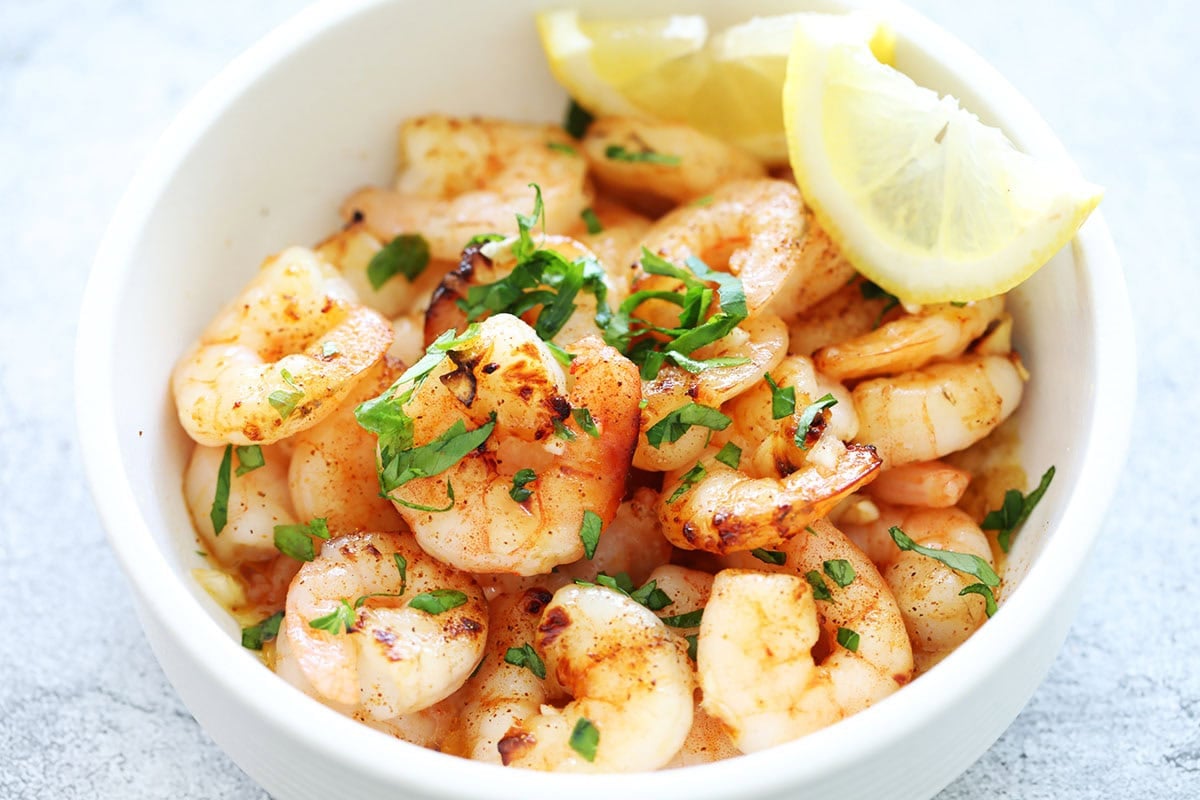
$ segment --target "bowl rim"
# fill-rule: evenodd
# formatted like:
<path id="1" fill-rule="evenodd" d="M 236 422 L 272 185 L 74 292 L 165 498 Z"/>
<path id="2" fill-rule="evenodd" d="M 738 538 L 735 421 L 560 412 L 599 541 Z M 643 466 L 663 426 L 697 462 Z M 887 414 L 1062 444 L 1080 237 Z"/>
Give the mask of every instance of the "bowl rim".
<path id="1" fill-rule="evenodd" d="M 938 666 L 938 681 L 919 680 L 871 708 L 800 740 L 735 759 L 666 772 L 577 776 L 507 770 L 399 742 L 307 698 L 300 702 L 295 690 L 245 654 L 191 594 L 160 552 L 136 501 L 121 459 L 112 386 L 117 374 L 113 348 L 118 301 L 142 231 L 160 197 L 193 148 L 241 93 L 294 51 L 306 47 L 330 26 L 392 0 L 323 0 L 300 11 L 231 62 L 184 107 L 142 163 L 119 204 L 97 252 L 82 302 L 76 345 L 76 416 L 86 477 L 111 546 L 137 597 L 139 610 L 165 628 L 179 627 L 189 634 L 175 637 L 188 659 L 245 708 L 314 749 L 326 749 L 330 741 L 340 742 L 335 758 L 358 772 L 433 796 L 494 798 L 566 793 L 585 798 L 633 791 L 704 799 L 721 795 L 733 784 L 744 794 L 778 791 L 849 765 L 863 755 L 895 744 L 916 722 L 952 705 L 990 681 L 1007 655 L 1032 638 L 1075 588 L 1100 527 L 1107 501 L 1112 495 L 1128 449 L 1135 399 L 1135 357 L 1132 316 L 1119 260 L 1101 213 L 1095 211 L 1072 242 L 1078 262 L 1088 264 L 1084 286 L 1093 309 L 1093 417 L 1083 447 L 1077 486 L 1089 486 L 1087 496 L 1077 489 L 1065 502 L 1060 523 L 998 614 Z M 973 87 L 1019 133 L 1023 150 L 1066 159 L 1065 150 L 1034 108 L 986 61 L 948 32 L 899 2 L 875 4 L 901 36 Z M 254 668 L 229 668 L 242 662 Z"/>

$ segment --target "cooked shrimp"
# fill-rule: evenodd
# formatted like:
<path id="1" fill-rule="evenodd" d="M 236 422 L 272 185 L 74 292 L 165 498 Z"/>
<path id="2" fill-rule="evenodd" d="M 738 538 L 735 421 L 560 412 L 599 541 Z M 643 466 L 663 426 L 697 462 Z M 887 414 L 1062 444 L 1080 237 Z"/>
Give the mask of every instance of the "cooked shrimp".
<path id="1" fill-rule="evenodd" d="M 671 599 L 672 603 L 656 612 L 660 618 L 684 615 L 704 608 L 708 601 L 711 591 L 713 576 L 705 572 L 676 565 L 663 564 L 650 573 L 648 580 L 655 581 L 656 587 L 666 593 Z M 698 626 L 676 626 L 671 629 L 680 636 L 686 636 L 697 633 Z"/>
<path id="2" fill-rule="evenodd" d="M 820 348 L 867 334 L 893 314 L 889 309 L 900 307 L 885 295 L 864 296 L 863 287 L 870 285 L 864 279 L 854 278 L 789 322 L 789 354 L 810 356 Z"/>
<path id="3" fill-rule="evenodd" d="M 592 122 L 583 141 L 583 148 L 594 176 L 605 188 L 622 194 L 649 195 L 680 203 L 705 195 L 730 182 L 741 179 L 762 177 L 765 173 L 763 166 L 751 156 L 726 143 L 680 124 L 615 117 L 606 117 Z"/>
<path id="4" fill-rule="evenodd" d="M 537 713 L 552 691 L 552 676 L 538 678 L 532 666 L 510 663 L 507 659 L 510 649 L 533 648 L 543 611 L 552 599 L 552 592 L 539 585 L 517 593 L 501 595 L 489 601 L 489 634 L 484 660 L 463 689 L 463 722 L 466 756 L 500 765 L 502 757 L 497 745 L 513 726 Z"/>
<path id="5" fill-rule="evenodd" d="M 298 671 L 316 697 L 346 713 L 362 712 L 375 720 L 387 720 L 432 706 L 452 694 L 465 682 L 483 654 L 487 633 L 487 606 L 480 589 L 470 576 L 427 556 L 407 534 L 374 532 L 349 534 L 327 541 L 316 558 L 301 568 L 288 591 L 282 634 Z M 409 605 L 419 594 L 452 592 L 463 602 L 438 614 Z M 313 622 L 341 609 L 351 624 L 334 632 L 313 626 Z M 400 571 L 397 556 L 404 560 L 404 574 Z"/>
<path id="6" fill-rule="evenodd" d="M 818 416 L 808 434 L 817 433 L 842 441 L 850 441 L 858 433 L 859 423 L 849 391 L 839 383 L 817 372 L 811 360 L 802 356 L 788 356 L 769 372 L 780 389 L 793 388 L 795 401 L 794 412 L 777 421 L 773 413 L 773 391 L 765 379 L 761 379 L 747 390 L 726 404 L 722 411 L 734 420 L 728 429 L 714 438 L 718 445 L 730 440 L 741 448 L 745 465 L 752 465 L 757 475 L 768 475 L 782 472 L 780 465 L 789 465 L 785 469 L 799 468 L 809 456 L 818 453 L 816 449 L 802 450 L 794 443 L 800 419 L 808 405 L 830 394 L 836 402 L 827 412 Z"/>
<path id="7" fill-rule="evenodd" d="M 713 193 L 711 202 L 702 205 L 682 206 L 662 217 L 645 235 L 644 247 L 674 263 L 684 264 L 688 257 L 696 257 L 714 269 L 730 273 L 742 279 L 750 314 L 769 313 L 791 318 L 843 285 L 854 273 L 853 268 L 833 250 L 824 233 L 810 222 L 798 188 L 783 181 L 762 179 L 729 183 Z M 677 285 L 676 278 L 639 273 L 634 280 L 634 290 L 671 289 Z"/>
<path id="8" fill-rule="evenodd" d="M 482 445 L 439 474 L 411 479 L 389 494 L 423 546 L 434 557 L 472 572 L 512 572 L 529 576 L 578 559 L 585 553 L 580 533 L 587 511 L 596 515 L 604 526 L 612 521 L 621 501 L 636 434 L 640 383 L 635 365 L 595 338 L 583 339 L 569 348 L 575 357 L 566 373 L 530 327 L 511 315 L 499 314 L 482 321 L 476 336 L 448 353 L 414 392 L 404 409 L 413 420 L 413 445 L 426 446 L 459 422 L 474 430 L 494 420 L 495 428 Z M 517 471 L 531 468 L 536 476 L 525 488 L 533 494 L 521 501 L 511 496 Z M 584 430 L 573 410 L 588 409 L 596 436 Z M 445 507 L 450 486 L 457 497 L 445 511 L 419 510 Z"/>
<path id="9" fill-rule="evenodd" d="M 870 496 L 886 503 L 899 505 L 944 508 L 955 506 L 961 499 L 971 479 L 971 474 L 941 461 L 935 460 L 905 464 L 882 471 L 876 479 L 866 490 Z"/>
<path id="10" fill-rule="evenodd" d="M 426 347 L 424 336 L 425 314 L 424 311 L 395 317 L 392 321 L 394 339 L 392 344 L 387 351 L 387 355 L 406 364 L 413 364 L 424 354 Z"/>
<path id="11" fill-rule="evenodd" d="M 692 724 L 694 677 L 682 640 L 671 634 L 652 612 L 626 596 L 603 587 L 571 585 L 558 590 L 543 614 L 534 645 L 544 657 L 546 669 L 573 699 L 561 708 L 548 705 L 509 730 L 497 745 L 505 765 L 555 771 L 590 772 L 628 772 L 658 769 L 670 761 L 683 743 Z M 572 731 L 581 726 L 599 733 L 594 752 L 572 748 Z"/>
<path id="12" fill-rule="evenodd" d="M 764 373 L 774 369 L 783 358 L 786 347 L 786 327 L 780 319 L 771 315 L 761 315 L 744 321 L 726 336 L 696 351 L 691 356 L 698 360 L 717 358 L 748 358 L 745 364 L 707 369 L 697 374 L 669 364 L 662 368 L 655 379 L 645 382 L 642 389 L 645 404 L 640 413 L 640 434 L 633 462 L 640 469 L 663 471 L 690 465 L 703 450 L 712 431 L 700 426 L 693 426 L 674 442 L 664 440 L 656 446 L 650 443 L 646 433 L 670 414 L 691 403 L 716 408 L 761 381 Z"/>
<path id="13" fill-rule="evenodd" d="M 227 522 L 218 534 L 210 515 L 217 492 L 218 477 L 226 448 L 195 445 L 184 476 L 184 494 L 194 526 L 207 552 L 221 564 L 232 567 L 248 562 L 264 561 L 280 555 L 274 544 L 274 526 L 296 524 L 299 518 L 293 506 L 288 484 L 289 458 L 276 447 L 262 447 L 263 465 L 238 475 L 239 462 L 235 447 L 231 453 Z"/>
<path id="14" fill-rule="evenodd" d="M 265 261 L 260 273 L 205 329 L 198 340 L 179 361 L 171 378 L 180 423 L 194 440 L 208 446 L 270 444 L 315 424 L 335 409 L 359 376 L 382 356 L 392 341 L 392 328 L 379 313 L 358 304 L 355 294 L 336 269 L 305 248 L 291 248 Z"/>
<path id="15" fill-rule="evenodd" d="M 341 213 L 348 222 L 360 218 L 370 232 L 381 241 L 390 241 L 400 233 L 421 234 L 427 241 L 433 258 L 457 262 L 464 245 L 479 233 L 516 233 L 516 214 L 529 212 L 532 199 L 531 182 L 540 186 L 545 206 L 545 231 L 562 234 L 574 228 L 589 200 L 585 187 L 587 161 L 574 151 L 573 142 L 558 126 L 514 123 L 488 119 L 457 119 L 438 114 L 407 120 L 401 127 L 399 145 L 400 170 L 393 190 L 372 187 L 360 190 L 344 202 Z"/>
<path id="16" fill-rule="evenodd" d="M 874 446 L 886 468 L 918 461 L 933 460 L 967 447 L 990 433 L 1016 409 L 1023 392 L 1022 369 L 1014 356 L 968 356 L 952 362 L 934 364 L 893 377 L 867 380 L 857 385 L 851 393 L 860 419 L 860 428 L 856 441 Z"/>
<path id="17" fill-rule="evenodd" d="M 853 444 L 845 445 L 831 437 L 824 437 L 825 447 L 818 444 L 803 466 L 788 473 L 754 477 L 716 460 L 716 447 L 711 447 L 698 463 L 705 471 L 703 478 L 688 486 L 684 471 L 678 470 L 666 475 L 659 512 L 663 533 L 676 547 L 722 554 L 761 548 L 776 548 L 814 521 L 824 516 L 844 498 L 869 481 L 879 467 L 879 459 L 871 447 Z"/>
<path id="18" fill-rule="evenodd" d="M 774 567 L 758 562 L 756 571 L 735 569 L 718 572 L 700 628 L 698 667 L 706 711 L 723 720 L 736 745 L 744 752 L 752 752 L 803 736 L 879 701 L 909 681 L 912 673 L 912 652 L 899 609 L 882 577 L 870 561 L 833 526 L 821 520 L 783 546 L 786 564 Z M 812 583 L 801 577 L 815 572 L 828 599 L 816 600 Z M 830 576 L 832 563 L 840 564 L 841 582 Z M 817 645 L 824 658 L 814 659 L 813 648 Z M 741 555 L 737 563 L 757 563 Z"/>
<path id="19" fill-rule="evenodd" d="M 437 336 L 450 329 L 464 331 L 468 322 L 466 311 L 458 304 L 465 303 L 471 288 L 491 284 L 509 276 L 517 264 L 511 248 L 518 240 L 514 237 L 499 242 L 467 248 L 458 267 L 446 275 L 434 293 L 426 312 L 424 333 L 426 344 L 432 343 Z M 599 335 L 600 331 L 595 321 L 598 308 L 596 294 L 580 290 L 574 299 L 575 310 L 553 338 L 554 343 L 564 347 L 587 336 Z M 604 281 L 606 295 L 612 287 L 593 253 L 577 241 L 565 236 L 538 236 L 538 249 L 553 251 L 570 262 L 577 262 L 599 273 Z M 529 324 L 534 324 L 543 307 L 540 303 L 521 316 Z"/>
<path id="20" fill-rule="evenodd" d="M 386 317 L 392 318 L 426 308 L 432 293 L 446 273 L 456 266 L 456 261 L 431 259 L 413 280 L 400 273 L 389 278 L 377 288 L 372 283 L 367 269 L 372 260 L 382 249 L 384 244 L 369 233 L 361 221 L 353 221 L 342 230 L 323 241 L 314 249 L 318 255 L 337 268 L 365 305 L 378 311 Z"/>
<path id="21" fill-rule="evenodd" d="M 818 349 L 813 357 L 818 369 L 836 379 L 852 379 L 909 372 L 932 362 L 954 359 L 963 354 L 971 343 L 985 332 L 990 324 L 1004 312 L 1004 296 L 999 296 L 960 305 L 946 303 L 923 307 L 919 312 L 905 315 L 884 323 L 869 333 Z"/>
<path id="22" fill-rule="evenodd" d="M 736 747 L 721 721 L 705 711 L 702 704 L 697 704 L 694 709 L 692 726 L 682 746 L 675 756 L 665 767 L 670 769 L 715 762 L 740 755 L 741 751 Z"/>
<path id="23" fill-rule="evenodd" d="M 600 572 L 613 576 L 625 572 L 637 586 L 645 583 L 655 568 L 669 561 L 672 550 L 671 544 L 661 535 L 656 509 L 657 493 L 647 487 L 640 487 L 629 500 L 622 502 L 612 522 L 604 530 L 592 558 L 585 558 L 557 568 L 555 574 L 560 577 L 584 579 L 590 581 Z"/>
<path id="24" fill-rule="evenodd" d="M 399 530 L 404 524 L 390 501 L 380 496 L 376 466 L 376 438 L 358 424 L 354 412 L 359 404 L 380 394 L 403 372 L 403 364 L 385 359 L 368 370 L 335 411 L 319 423 L 294 437 L 295 446 L 288 473 L 291 497 L 299 519 L 325 518 L 333 535 L 359 530 Z"/>
<path id="25" fill-rule="evenodd" d="M 986 621 L 985 599 L 975 594 L 959 595 L 963 588 L 979 581 L 973 576 L 959 572 L 934 559 L 914 551 L 900 551 L 888 532 L 892 526 L 898 526 L 918 544 L 931 548 L 975 555 L 994 567 L 993 556 L 987 537 L 969 515 L 957 508 L 923 508 L 909 509 L 884 507 L 879 521 L 863 526 L 845 525 L 847 535 L 866 544 L 865 548 L 879 567 L 899 606 L 912 644 L 918 673 L 925 672 L 963 642 Z"/>

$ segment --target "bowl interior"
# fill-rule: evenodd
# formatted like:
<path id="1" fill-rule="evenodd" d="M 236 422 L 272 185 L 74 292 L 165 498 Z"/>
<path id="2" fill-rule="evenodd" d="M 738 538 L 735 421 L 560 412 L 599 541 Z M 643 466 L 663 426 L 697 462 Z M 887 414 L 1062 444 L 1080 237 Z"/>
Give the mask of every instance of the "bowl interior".
<path id="1" fill-rule="evenodd" d="M 237 626 L 188 576 L 188 569 L 203 565 L 182 496 L 182 476 L 191 445 L 177 424 L 167 382 L 174 362 L 218 308 L 243 286 L 265 256 L 292 244 L 312 244 L 338 228 L 337 207 L 344 196 L 363 184 L 388 182 L 393 174 L 396 126 L 407 116 L 433 111 L 549 121 L 560 120 L 566 97 L 547 72 L 530 18 L 538 0 L 516 0 L 506 4 L 475 3 L 468 14 L 459 5 L 410 2 L 320 5 L 248 55 L 200 98 L 167 137 L 168 143 L 124 211 L 121 233 L 109 246 L 102 302 L 92 301 L 94 326 L 81 332 L 98 340 L 90 346 L 121 378 L 101 383 L 116 452 L 105 456 L 104 467 L 131 492 L 137 516 L 107 522 L 118 551 L 150 545 L 168 572 L 153 583 L 183 588 L 237 648 Z M 1068 247 L 1011 297 L 1020 351 L 1033 376 L 1019 414 L 1024 465 L 1033 479 L 1052 463 L 1059 469 L 1055 484 L 1018 538 L 1005 577 L 1010 598 L 1056 533 L 1082 470 L 1095 421 L 1096 323 L 1093 285 L 1081 250 Z M 987 122 L 998 125 L 1024 150 L 1057 155 L 1061 148 L 1023 101 L 976 58 L 917 18 L 897 9 L 897 65 L 921 84 L 955 95 Z M 655 10 L 706 13 L 716 26 L 750 16 L 806 8 L 837 10 L 842 3 L 757 2 L 738 4 L 693 1 L 657 3 Z M 606 15 L 645 14 L 644 3 L 596 1 Z M 122 558 L 141 592 L 150 585 L 130 554 Z M 929 675 L 957 668 L 953 657 Z M 997 618 L 975 638 L 987 637 Z"/>

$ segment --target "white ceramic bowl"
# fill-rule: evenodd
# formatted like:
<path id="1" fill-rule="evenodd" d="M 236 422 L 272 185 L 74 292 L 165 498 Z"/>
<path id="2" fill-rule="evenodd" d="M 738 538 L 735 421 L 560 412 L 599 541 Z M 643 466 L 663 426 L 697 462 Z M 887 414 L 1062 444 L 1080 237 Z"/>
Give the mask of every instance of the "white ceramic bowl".
<path id="1" fill-rule="evenodd" d="M 1020 413 L 1024 463 L 1033 477 L 1055 463 L 1058 478 L 1018 538 L 1007 574 L 1007 598 L 996 616 L 939 666 L 878 706 L 794 743 L 742 758 L 670 773 L 584 777 L 539 774 L 474 763 L 407 745 L 345 718 L 296 692 L 240 647 L 236 625 L 187 576 L 198 563 L 180 481 L 190 444 L 177 424 L 167 386 L 172 363 L 215 311 L 249 279 L 264 256 L 293 243 L 313 243 L 338 226 L 335 209 L 349 190 L 391 177 L 396 123 L 406 116 L 432 110 L 557 121 L 566 100 L 544 66 L 531 19 L 538 2 L 324 2 L 300 14 L 234 62 L 186 108 L 141 169 L 115 216 L 93 268 L 80 323 L 77 372 L 78 417 L 88 477 L 114 549 L 131 581 L 147 636 L 170 680 L 202 725 L 245 771 L 277 798 L 388 797 L 528 798 L 533 797 L 797 797 L 926 797 L 947 784 L 990 746 L 1028 700 L 1060 646 L 1078 602 L 1087 557 L 1124 456 L 1134 404 L 1132 327 L 1118 261 L 1100 214 L 1094 214 L 1072 243 L 1012 297 L 1021 351 L 1034 376 Z M 1061 155 L 1061 145 L 1026 101 L 977 55 L 934 25 L 902 7 L 886 7 L 898 36 L 897 65 L 924 85 L 950 92 L 1033 154 Z M 806 6 L 835 11 L 841 3 L 691 1 L 657 3 L 654 12 L 697 10 L 719 23 Z M 647 13 L 640 0 L 599 3 L 607 15 Z"/>

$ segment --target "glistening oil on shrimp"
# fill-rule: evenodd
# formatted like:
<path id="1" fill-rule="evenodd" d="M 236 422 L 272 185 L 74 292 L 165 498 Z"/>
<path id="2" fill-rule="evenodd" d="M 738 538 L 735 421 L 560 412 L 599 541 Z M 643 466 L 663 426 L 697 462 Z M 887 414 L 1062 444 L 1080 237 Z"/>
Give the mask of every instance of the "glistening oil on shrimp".
<path id="1" fill-rule="evenodd" d="M 510 769 L 586 772 L 644 771 L 706 763 L 783 744 L 860 712 L 906 686 L 974 633 L 1003 601 L 1003 550 L 1037 498 L 1018 469 L 1012 419 L 1030 376 L 1013 345 L 1014 324 L 1001 294 L 967 302 L 905 304 L 859 274 L 790 172 L 682 124 L 607 114 L 572 134 L 550 125 L 429 114 L 400 126 L 400 166 L 391 184 L 360 188 L 342 203 L 345 227 L 273 256 L 180 359 L 171 384 L 181 425 L 196 442 L 183 488 L 202 550 L 214 568 L 196 576 L 244 627 L 243 642 L 304 696 L 403 741 Z"/>

